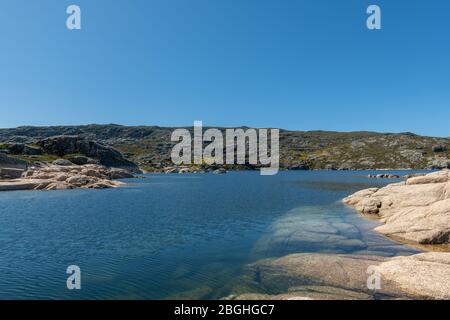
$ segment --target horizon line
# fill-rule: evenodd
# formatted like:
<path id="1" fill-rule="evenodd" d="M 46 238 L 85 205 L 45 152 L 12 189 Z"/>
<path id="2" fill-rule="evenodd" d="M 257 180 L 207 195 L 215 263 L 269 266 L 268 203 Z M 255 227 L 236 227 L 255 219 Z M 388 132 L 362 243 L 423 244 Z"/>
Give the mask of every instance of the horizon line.
<path id="1" fill-rule="evenodd" d="M 304 130 L 298 129 L 287 129 L 279 127 L 257 127 L 245 125 L 235 126 L 219 126 L 209 125 L 207 126 L 203 126 L 203 128 L 213 128 L 224 129 L 241 128 L 264 129 L 278 129 L 281 131 L 306 132 L 317 132 L 340 133 L 345 133 L 349 134 L 354 133 L 367 133 L 391 135 L 413 135 L 423 137 L 447 139 L 450 139 L 450 135 L 446 136 L 435 136 L 420 134 L 410 131 L 395 132 L 385 131 L 359 130 L 342 131 L 321 129 Z M 22 128 L 40 128 L 63 127 L 77 127 L 100 126 L 108 126 L 129 127 L 133 128 L 144 127 L 156 127 L 164 129 L 190 128 L 195 126 L 193 125 L 166 126 L 146 124 L 134 125 L 130 125 L 114 123 L 89 123 L 87 124 L 71 124 L 49 125 L 20 125 L 13 127 L 0 127 L 0 130 L 12 130 Z"/>

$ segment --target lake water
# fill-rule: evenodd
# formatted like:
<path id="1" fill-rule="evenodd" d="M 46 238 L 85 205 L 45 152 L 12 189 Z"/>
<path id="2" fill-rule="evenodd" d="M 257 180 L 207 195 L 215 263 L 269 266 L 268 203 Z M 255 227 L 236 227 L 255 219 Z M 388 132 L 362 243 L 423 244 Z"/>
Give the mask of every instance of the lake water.
<path id="1" fill-rule="evenodd" d="M 221 298 L 235 292 L 241 284 L 239 279 L 246 265 L 260 259 L 301 252 L 352 253 L 367 253 L 387 256 L 413 254 L 415 250 L 393 242 L 372 231 L 378 222 L 361 218 L 354 211 L 340 203 L 340 199 L 360 189 L 387 184 L 394 181 L 368 179 L 366 174 L 375 172 L 290 171 L 270 177 L 260 176 L 258 172 L 233 172 L 223 175 L 147 175 L 145 179 L 131 179 L 126 187 L 103 190 L 78 190 L 43 192 L 0 192 L 0 299 L 164 299 L 168 298 L 207 299 Z M 82 289 L 70 291 L 66 287 L 66 270 L 69 265 L 79 265 L 82 273 Z"/>

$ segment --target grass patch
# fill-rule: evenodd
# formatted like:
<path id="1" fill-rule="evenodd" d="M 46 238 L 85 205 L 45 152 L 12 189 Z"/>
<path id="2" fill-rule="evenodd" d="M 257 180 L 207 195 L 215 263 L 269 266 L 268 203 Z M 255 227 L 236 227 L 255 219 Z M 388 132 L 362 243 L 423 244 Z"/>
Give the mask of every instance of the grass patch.
<path id="1" fill-rule="evenodd" d="M 58 159 L 60 159 L 60 157 L 52 155 L 44 154 L 46 155 L 36 155 L 32 156 L 22 155 L 17 155 L 11 156 L 14 158 L 25 161 L 28 163 L 39 162 L 52 162 Z"/>

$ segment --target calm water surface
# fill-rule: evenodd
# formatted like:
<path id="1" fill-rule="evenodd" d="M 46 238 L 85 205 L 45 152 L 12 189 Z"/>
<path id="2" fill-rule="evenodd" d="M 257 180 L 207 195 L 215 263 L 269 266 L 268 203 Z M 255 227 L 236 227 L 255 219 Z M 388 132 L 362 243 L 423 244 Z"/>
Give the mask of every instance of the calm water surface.
<path id="1" fill-rule="evenodd" d="M 80 190 L 41 192 L 16 192 L 0 193 L 0 299 L 80 299 L 114 299 L 219 298 L 235 292 L 240 286 L 239 278 L 246 265 L 259 259 L 301 252 L 352 253 L 366 253 L 389 256 L 415 253 L 413 249 L 395 243 L 372 231 L 377 222 L 361 218 L 338 201 L 345 196 L 360 189 L 394 182 L 383 180 L 371 180 L 366 177 L 369 172 L 284 172 L 272 177 L 263 177 L 257 172 L 234 172 L 224 175 L 148 175 L 146 179 L 130 179 L 124 188 L 101 190 Z M 69 291 L 66 287 L 66 267 L 74 264 L 80 266 L 82 273 L 82 291 Z"/>

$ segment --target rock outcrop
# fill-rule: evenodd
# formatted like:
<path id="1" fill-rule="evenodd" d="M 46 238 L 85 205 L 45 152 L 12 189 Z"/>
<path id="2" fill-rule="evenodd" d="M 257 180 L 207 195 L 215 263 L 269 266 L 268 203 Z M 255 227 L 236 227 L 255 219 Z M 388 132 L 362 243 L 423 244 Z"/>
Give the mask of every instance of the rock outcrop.
<path id="1" fill-rule="evenodd" d="M 396 257 L 380 264 L 376 269 L 382 275 L 384 282 L 396 287 L 411 296 L 427 299 L 427 298 L 438 299 L 450 299 L 450 253 L 443 253 L 432 252 L 406 257 Z"/>
<path id="2" fill-rule="evenodd" d="M 59 166 L 73 166 L 71 165 L 75 164 L 70 161 L 65 159 L 58 159 L 54 161 L 53 160 L 53 164 Z"/>
<path id="3" fill-rule="evenodd" d="M 96 160 L 88 158 L 89 157 L 81 156 L 72 156 L 74 157 L 70 157 L 68 160 L 77 165 L 94 164 L 99 164 Z"/>
<path id="4" fill-rule="evenodd" d="M 427 168 L 430 169 L 434 170 L 438 169 L 445 169 L 450 168 L 450 161 L 448 158 L 442 157 L 437 157 L 435 158 L 430 160 L 427 165 Z"/>
<path id="5" fill-rule="evenodd" d="M 8 150 L 11 154 L 20 155 L 42 155 L 42 149 L 32 146 L 20 143 L 12 143 L 14 144 L 9 144 L 7 148 Z"/>
<path id="6" fill-rule="evenodd" d="M 24 161 L 10 157 L 3 153 L 0 153 L 0 179 L 8 179 L 19 178 L 22 174 L 27 168 L 28 164 Z"/>
<path id="7" fill-rule="evenodd" d="M 0 179 L 13 179 L 20 178 L 22 175 L 24 171 L 23 169 L 11 168 L 0 168 Z"/>
<path id="8" fill-rule="evenodd" d="M 125 183 L 118 181 L 112 181 L 115 179 L 133 178 L 133 175 L 124 169 L 110 168 L 98 165 L 70 166 L 49 165 L 44 167 L 32 167 L 23 173 L 21 178 L 4 181 L 0 181 L 0 191 L 33 190 L 61 190 L 81 188 L 100 189 L 118 187 Z"/>
<path id="9" fill-rule="evenodd" d="M 89 140 L 79 136 L 56 136 L 35 142 L 45 153 L 62 157 L 63 156 L 77 154 L 81 154 L 85 156 L 98 159 L 100 164 L 109 167 L 113 167 L 125 169 L 132 172 L 140 173 L 138 166 L 134 163 L 124 158 L 122 154 L 119 151 L 112 147 L 95 141 Z"/>
<path id="10" fill-rule="evenodd" d="M 321 254 L 302 253 L 289 255 L 281 258 L 263 260 L 248 266 L 243 282 L 248 281 L 254 291 L 227 297 L 228 299 L 253 300 L 268 299 L 272 300 L 347 299 L 446 299 L 450 299 L 450 253 L 428 253 L 409 256 L 390 258 L 376 256 Z M 376 274 L 380 276 L 379 288 L 370 276 Z M 275 293 L 270 295 L 265 292 Z"/>
<path id="11" fill-rule="evenodd" d="M 399 239 L 422 244 L 450 244 L 450 170 L 444 170 L 421 176 L 409 178 L 404 182 L 392 184 L 382 188 L 373 188 L 360 191 L 344 199 L 343 202 L 355 208 L 358 212 L 379 217 L 384 224 L 374 230 L 387 235 Z"/>
<path id="12" fill-rule="evenodd" d="M 10 157 L 8 155 L 1 153 L 0 154 L 0 168 L 10 168 L 21 169 L 25 170 L 27 167 L 28 166 L 26 162 L 21 160 Z"/>

